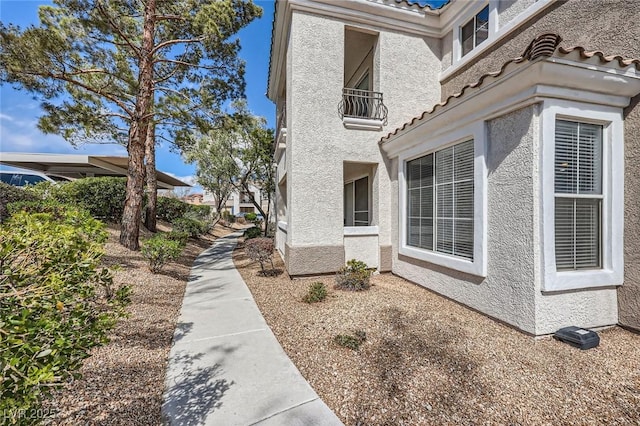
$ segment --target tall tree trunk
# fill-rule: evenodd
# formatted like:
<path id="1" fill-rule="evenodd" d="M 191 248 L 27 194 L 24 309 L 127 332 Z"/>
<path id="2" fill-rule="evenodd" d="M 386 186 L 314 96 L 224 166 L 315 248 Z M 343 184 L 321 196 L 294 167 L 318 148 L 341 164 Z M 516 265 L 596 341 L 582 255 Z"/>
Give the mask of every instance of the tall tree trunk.
<path id="1" fill-rule="evenodd" d="M 145 214 L 145 225 L 148 230 L 152 232 L 156 232 L 157 189 L 157 178 L 155 162 L 155 122 L 150 120 L 146 141 L 146 172 L 147 194 L 147 202 Z"/>
<path id="2" fill-rule="evenodd" d="M 139 91 L 136 99 L 135 114 L 129 133 L 128 150 L 128 175 L 125 202 L 119 243 L 131 250 L 139 250 L 139 232 L 141 221 L 142 205 L 144 190 L 145 173 L 144 156 L 149 123 L 148 113 L 152 104 L 153 94 L 153 56 L 156 10 L 156 0 L 147 0 L 145 6 L 143 36 L 138 80 L 139 84 Z"/>

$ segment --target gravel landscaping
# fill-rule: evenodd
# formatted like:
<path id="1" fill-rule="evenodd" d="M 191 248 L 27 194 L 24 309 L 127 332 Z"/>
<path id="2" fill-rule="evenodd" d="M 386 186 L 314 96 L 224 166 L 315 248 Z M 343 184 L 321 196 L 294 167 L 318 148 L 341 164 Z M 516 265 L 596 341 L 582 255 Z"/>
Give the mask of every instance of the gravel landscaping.
<path id="1" fill-rule="evenodd" d="M 285 272 L 276 277 L 263 277 L 258 274 L 259 266 L 247 259 L 240 244 L 234 253 L 234 261 L 267 321 L 287 353 L 318 394 L 346 425 L 536 424 L 601 424 L 640 425 L 640 336 L 619 328 L 611 328 L 600 332 L 601 343 L 598 348 L 582 351 L 550 338 L 535 339 L 391 274 L 374 275 L 371 289 L 361 292 L 350 292 L 333 289 L 335 278 L 331 276 L 290 280 Z M 330 291 L 325 301 L 312 304 L 301 302 L 310 284 L 317 281 L 324 282 Z M 333 339 L 338 334 L 354 334 L 359 330 L 366 332 L 366 339 L 357 351 L 338 346 Z M 275 254 L 275 268 L 285 269 L 281 259 Z"/>
<path id="2" fill-rule="evenodd" d="M 130 315 L 121 321 L 111 333 L 110 343 L 92 351 L 81 370 L 83 377 L 66 385 L 47 405 L 47 409 L 58 413 L 51 421 L 57 425 L 159 425 L 161 421 L 161 405 L 167 359 L 186 284 L 193 260 L 217 238 L 234 231 L 218 225 L 211 234 L 196 240 L 190 240 L 182 256 L 178 261 L 167 264 L 161 272 L 155 275 L 149 272 L 146 261 L 139 252 L 133 252 L 117 244 L 119 232 L 116 226 L 110 226 L 104 261 L 109 265 L 120 265 L 120 270 L 115 273 L 115 283 L 128 284 L 133 288 L 132 302 L 128 309 Z M 166 226 L 159 225 L 159 230 L 169 230 Z"/>

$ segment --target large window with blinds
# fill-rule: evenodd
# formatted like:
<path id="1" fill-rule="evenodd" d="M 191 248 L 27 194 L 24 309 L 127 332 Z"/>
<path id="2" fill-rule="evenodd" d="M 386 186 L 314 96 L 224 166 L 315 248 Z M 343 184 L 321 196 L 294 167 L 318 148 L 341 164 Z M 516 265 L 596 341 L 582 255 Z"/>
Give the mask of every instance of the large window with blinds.
<path id="1" fill-rule="evenodd" d="M 474 251 L 474 140 L 464 142 L 406 162 L 407 208 L 407 235 L 406 244 L 410 246 L 472 260 Z"/>
<path id="2" fill-rule="evenodd" d="M 555 191 L 555 240 L 556 266 L 559 271 L 566 270 L 600 269 L 602 265 L 602 251 L 601 247 L 603 190 L 602 186 L 603 152 L 603 129 L 601 125 L 557 119 L 555 129 L 555 148 L 554 175 Z"/>

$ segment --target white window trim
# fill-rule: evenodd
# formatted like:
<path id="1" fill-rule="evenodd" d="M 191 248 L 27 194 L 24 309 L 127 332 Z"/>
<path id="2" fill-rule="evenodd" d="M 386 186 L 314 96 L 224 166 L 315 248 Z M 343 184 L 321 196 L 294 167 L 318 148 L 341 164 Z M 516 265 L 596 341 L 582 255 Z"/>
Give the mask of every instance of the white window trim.
<path id="1" fill-rule="evenodd" d="M 624 276 L 623 240 L 624 230 L 624 136 L 622 112 L 619 108 L 594 105 L 562 100 L 545 100 L 540 120 L 542 140 L 540 192 L 542 196 L 541 211 L 542 253 L 542 290 L 549 292 L 622 285 Z M 555 125 L 556 119 L 566 119 L 574 121 L 598 124 L 603 126 L 603 141 L 602 170 L 603 176 L 602 233 L 602 268 L 592 270 L 558 271 L 556 267 L 555 252 L 555 193 L 554 189 Z"/>
<path id="2" fill-rule="evenodd" d="M 478 2 L 476 7 L 473 8 L 456 20 L 453 29 L 453 65 L 464 60 L 478 49 L 486 44 L 490 44 L 497 30 L 498 11 L 498 2 L 494 0 L 489 1 Z M 478 45 L 473 47 L 471 51 L 466 55 L 462 57 L 462 44 L 461 35 L 462 27 L 465 25 L 484 9 L 488 4 L 489 6 L 488 38 L 485 41 Z"/>
<path id="3" fill-rule="evenodd" d="M 486 6 L 486 2 L 482 3 L 482 7 L 478 9 L 473 8 L 473 13 L 468 13 L 456 21 L 452 30 L 453 35 L 452 58 L 452 64 L 440 74 L 439 82 L 442 82 L 448 79 L 461 68 L 476 59 L 497 42 L 505 38 L 511 34 L 528 20 L 544 10 L 557 0 L 538 0 L 517 16 L 503 26 L 499 27 L 498 0 L 489 0 L 489 32 L 487 40 L 476 47 L 465 56 L 461 56 L 461 50 L 460 29 L 465 23 Z"/>
<path id="4" fill-rule="evenodd" d="M 486 127 L 484 121 L 479 121 L 432 140 L 428 140 L 401 153 L 398 158 L 399 206 L 399 254 L 425 261 L 470 274 L 483 277 L 487 277 L 487 174 L 485 158 L 486 148 Z M 406 162 L 456 144 L 470 140 L 474 139 L 474 252 L 472 261 L 467 259 L 414 247 L 407 245 L 407 203 Z"/>

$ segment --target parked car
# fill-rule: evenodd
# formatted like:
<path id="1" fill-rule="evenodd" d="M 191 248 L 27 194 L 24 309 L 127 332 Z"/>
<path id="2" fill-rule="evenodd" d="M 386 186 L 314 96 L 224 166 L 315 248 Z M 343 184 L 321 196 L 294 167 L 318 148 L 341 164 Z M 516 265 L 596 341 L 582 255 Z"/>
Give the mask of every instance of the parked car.
<path id="1" fill-rule="evenodd" d="M 48 181 L 53 183 L 61 181 L 70 181 L 70 179 L 60 176 L 49 176 L 42 173 L 36 172 L 8 171 L 0 171 L 0 181 L 7 184 L 15 186 L 22 187 L 29 185 L 34 185 L 41 182 Z"/>

